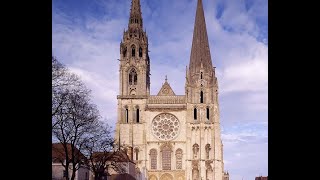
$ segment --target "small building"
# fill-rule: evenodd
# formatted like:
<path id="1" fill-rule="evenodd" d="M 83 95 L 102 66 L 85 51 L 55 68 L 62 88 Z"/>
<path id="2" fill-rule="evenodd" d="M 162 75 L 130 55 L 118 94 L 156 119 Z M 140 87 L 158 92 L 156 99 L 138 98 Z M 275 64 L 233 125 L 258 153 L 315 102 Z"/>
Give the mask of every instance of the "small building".
<path id="1" fill-rule="evenodd" d="M 109 166 L 108 170 L 104 173 L 105 175 L 106 176 L 102 179 L 111 180 L 135 180 L 137 175 L 136 170 L 135 163 L 132 161 L 130 159 L 126 153 L 121 151 L 117 151 L 119 152 L 107 152 L 109 153 L 97 152 L 92 155 L 96 158 L 99 158 L 99 156 L 106 156 L 111 160 L 107 161 L 107 164 L 116 163 L 117 163 L 119 167 L 121 166 L 123 171 L 122 172 L 118 172 L 113 169 L 113 168 Z M 90 175 L 90 180 L 94 180 L 94 174 L 91 170 Z"/>
<path id="2" fill-rule="evenodd" d="M 62 164 L 63 161 L 65 164 L 65 152 L 62 144 L 60 143 L 53 143 L 52 146 L 52 180 L 65 180 L 66 174 L 66 172 L 64 167 Z M 81 166 L 76 172 L 75 176 L 75 180 L 89 180 L 89 167 L 85 165 L 81 165 Z M 68 155 L 71 156 L 71 146 L 69 143 L 67 146 L 68 150 Z M 77 148 L 75 152 L 80 154 L 80 157 L 83 157 L 85 161 L 85 157 Z M 69 176 L 70 178 L 72 174 L 72 170 L 70 170 L 72 168 L 72 164 L 70 164 L 69 166 Z"/>
<path id="3" fill-rule="evenodd" d="M 260 177 L 256 177 L 255 180 L 268 180 L 268 176 L 258 176 Z"/>

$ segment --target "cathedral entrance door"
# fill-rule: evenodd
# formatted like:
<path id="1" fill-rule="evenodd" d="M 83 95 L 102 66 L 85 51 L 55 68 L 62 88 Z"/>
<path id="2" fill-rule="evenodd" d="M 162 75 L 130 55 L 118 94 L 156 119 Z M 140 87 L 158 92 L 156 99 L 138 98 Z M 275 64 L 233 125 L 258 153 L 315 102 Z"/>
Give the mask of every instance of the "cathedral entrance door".
<path id="1" fill-rule="evenodd" d="M 173 176 L 167 173 L 163 174 L 160 178 L 160 180 L 173 180 Z"/>

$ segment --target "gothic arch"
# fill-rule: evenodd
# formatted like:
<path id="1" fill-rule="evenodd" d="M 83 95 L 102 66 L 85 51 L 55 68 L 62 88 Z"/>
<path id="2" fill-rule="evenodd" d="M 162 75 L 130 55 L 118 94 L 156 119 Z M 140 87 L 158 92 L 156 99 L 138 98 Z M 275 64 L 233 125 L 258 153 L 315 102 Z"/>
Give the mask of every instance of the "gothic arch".
<path id="1" fill-rule="evenodd" d="M 182 161 L 183 153 L 182 149 L 178 148 L 176 151 L 175 156 L 176 154 L 176 169 L 182 169 Z"/>
<path id="2" fill-rule="evenodd" d="M 151 180 L 158 180 L 158 179 L 155 175 L 151 175 L 151 177 L 150 175 L 148 179 Z"/>
<path id="3" fill-rule="evenodd" d="M 133 88 L 130 92 L 130 95 L 136 95 L 136 92 Z"/>
<path id="4" fill-rule="evenodd" d="M 150 169 L 157 169 L 157 150 L 153 148 L 154 149 L 151 149 L 149 154 L 150 156 Z"/>
<path id="5" fill-rule="evenodd" d="M 128 77 L 129 85 L 137 85 L 137 81 L 138 77 L 137 79 L 138 74 L 135 68 L 131 68 L 129 72 Z"/>
<path id="6" fill-rule="evenodd" d="M 170 170 L 172 169 L 171 166 L 172 155 L 171 157 L 172 151 L 172 145 L 170 143 L 167 143 L 163 144 L 160 148 L 161 154 L 162 170 Z"/>
<path id="7" fill-rule="evenodd" d="M 139 149 L 140 148 L 136 147 L 134 149 L 135 160 L 139 160 Z"/>
<path id="8" fill-rule="evenodd" d="M 160 178 L 160 180 L 173 180 L 173 176 L 170 174 L 167 173 L 163 174 Z"/>
<path id="9" fill-rule="evenodd" d="M 123 48 L 123 57 L 126 57 L 127 53 L 127 47 L 125 45 Z"/>
<path id="10" fill-rule="evenodd" d="M 136 47 L 133 43 L 131 46 L 131 57 L 135 57 L 136 55 Z"/>
<path id="11" fill-rule="evenodd" d="M 139 57 L 142 57 L 143 51 L 140 45 L 139 50 L 138 54 L 139 52 Z"/>

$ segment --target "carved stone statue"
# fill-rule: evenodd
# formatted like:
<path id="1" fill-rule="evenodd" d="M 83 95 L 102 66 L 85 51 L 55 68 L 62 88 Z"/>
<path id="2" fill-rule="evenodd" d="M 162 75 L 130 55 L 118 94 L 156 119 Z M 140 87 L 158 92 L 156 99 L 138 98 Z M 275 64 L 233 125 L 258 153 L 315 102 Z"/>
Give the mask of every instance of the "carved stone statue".
<path id="1" fill-rule="evenodd" d="M 194 144 L 193 147 L 193 157 L 196 158 L 197 158 L 197 157 L 199 150 L 199 145 L 198 144 Z"/>

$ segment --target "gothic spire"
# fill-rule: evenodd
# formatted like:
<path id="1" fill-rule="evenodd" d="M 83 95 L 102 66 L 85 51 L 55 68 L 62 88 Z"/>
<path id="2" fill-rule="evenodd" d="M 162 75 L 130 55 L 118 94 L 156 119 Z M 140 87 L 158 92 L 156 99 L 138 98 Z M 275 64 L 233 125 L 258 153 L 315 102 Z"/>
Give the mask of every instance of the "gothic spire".
<path id="1" fill-rule="evenodd" d="M 194 28 L 192 46 L 190 58 L 189 68 L 189 72 L 191 75 L 195 73 L 199 73 L 201 68 L 203 68 L 205 72 L 212 74 L 211 73 L 213 68 L 212 64 L 210 51 L 207 33 L 204 12 L 202 2 L 202 0 L 198 0 Z"/>
<path id="2" fill-rule="evenodd" d="M 132 0 L 131 5 L 130 15 L 129 22 L 129 27 L 131 26 L 136 27 L 140 27 L 142 30 L 143 26 L 142 14 L 141 11 L 140 0 Z"/>

